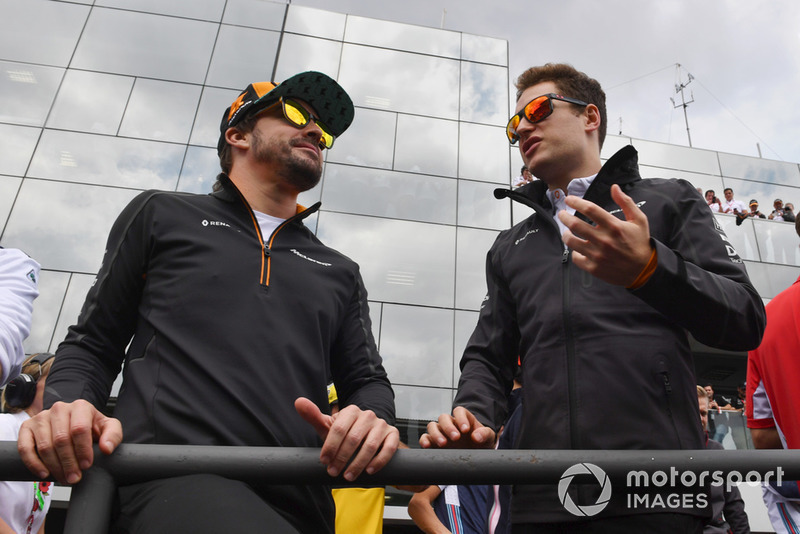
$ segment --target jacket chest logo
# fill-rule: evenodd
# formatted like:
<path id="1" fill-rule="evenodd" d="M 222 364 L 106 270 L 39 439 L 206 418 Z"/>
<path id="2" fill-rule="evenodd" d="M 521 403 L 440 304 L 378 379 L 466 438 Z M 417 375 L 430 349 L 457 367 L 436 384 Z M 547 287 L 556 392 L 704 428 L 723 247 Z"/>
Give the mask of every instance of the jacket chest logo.
<path id="1" fill-rule="evenodd" d="M 319 265 L 323 266 L 328 267 L 332 265 L 331 263 L 322 262 L 315 259 L 309 257 L 303 254 L 296 249 L 292 248 L 294 249 L 290 249 L 290 251 L 299 257 L 306 260 Z"/>

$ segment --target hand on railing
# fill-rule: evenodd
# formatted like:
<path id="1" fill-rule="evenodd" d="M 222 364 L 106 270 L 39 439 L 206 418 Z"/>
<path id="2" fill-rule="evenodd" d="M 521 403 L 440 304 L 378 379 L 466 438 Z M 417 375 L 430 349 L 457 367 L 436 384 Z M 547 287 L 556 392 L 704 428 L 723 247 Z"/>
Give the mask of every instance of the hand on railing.
<path id="1" fill-rule="evenodd" d="M 323 414 L 316 405 L 308 399 L 301 397 L 294 402 L 296 410 L 316 431 L 324 441 L 320 455 L 320 462 L 327 467 L 327 472 L 332 476 L 337 476 L 346 468 L 344 478 L 349 481 L 354 481 L 365 469 L 368 474 L 373 474 L 385 466 L 397 450 L 399 443 L 399 431 L 370 410 L 365 411 L 354 405 L 349 405 L 334 415 Z"/>
<path id="2" fill-rule="evenodd" d="M 18 451 L 23 462 L 34 475 L 43 480 L 51 476 L 63 484 L 74 484 L 80 481 L 83 471 L 92 466 L 94 458 L 92 445 L 96 441 L 101 452 L 107 455 L 112 453 L 121 442 L 123 435 L 119 420 L 107 417 L 85 400 L 77 400 L 70 403 L 56 402 L 50 410 L 45 410 L 23 423 L 20 429 L 18 441 Z"/>
<path id="3" fill-rule="evenodd" d="M 495 432 L 478 421 L 472 413 L 463 407 L 456 407 L 453 411 L 453 415 L 447 414 L 440 415 L 437 421 L 428 423 L 427 428 L 428 432 L 421 436 L 419 441 L 421 448 L 493 448 L 496 437 Z"/>

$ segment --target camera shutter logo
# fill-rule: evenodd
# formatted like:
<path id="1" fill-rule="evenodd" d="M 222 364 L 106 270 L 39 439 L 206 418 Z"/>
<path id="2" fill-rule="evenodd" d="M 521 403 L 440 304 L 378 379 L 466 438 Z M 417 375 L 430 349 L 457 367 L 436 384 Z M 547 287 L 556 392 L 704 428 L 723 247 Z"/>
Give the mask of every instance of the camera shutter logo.
<path id="1" fill-rule="evenodd" d="M 583 517 L 591 517 L 601 512 L 607 505 L 611 496 L 611 484 L 609 479 L 605 472 L 599 467 L 593 464 L 587 463 L 580 463 L 572 466 L 565 471 L 560 479 L 558 487 L 558 493 L 559 499 L 567 511 L 576 516 Z M 575 475 L 593 474 L 601 488 L 601 492 L 595 504 L 582 506 L 577 505 L 568 494 L 568 488 Z"/>

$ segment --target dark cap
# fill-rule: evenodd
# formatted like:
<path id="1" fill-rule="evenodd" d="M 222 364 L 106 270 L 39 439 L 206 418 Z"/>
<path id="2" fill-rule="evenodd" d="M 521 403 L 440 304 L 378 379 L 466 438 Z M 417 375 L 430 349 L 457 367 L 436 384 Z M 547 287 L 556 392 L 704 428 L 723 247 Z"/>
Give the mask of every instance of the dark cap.
<path id="1" fill-rule="evenodd" d="M 235 126 L 248 116 L 258 112 L 275 103 L 280 97 L 292 97 L 305 102 L 311 106 L 333 136 L 339 136 L 351 125 L 354 115 L 354 109 L 352 101 L 347 93 L 335 80 L 320 72 L 308 71 L 293 76 L 278 84 L 271 82 L 258 82 L 248 85 L 245 89 L 224 113 L 220 127 L 220 136 L 217 147 L 219 155 L 225 143 L 225 133 L 228 128 Z"/>
<path id="2" fill-rule="evenodd" d="M 783 203 L 781 199 L 780 198 L 776 198 L 773 203 Z"/>
<path id="3" fill-rule="evenodd" d="M 758 201 L 755 199 L 751 199 L 749 203 L 750 206 L 755 205 L 753 204 L 758 205 Z"/>

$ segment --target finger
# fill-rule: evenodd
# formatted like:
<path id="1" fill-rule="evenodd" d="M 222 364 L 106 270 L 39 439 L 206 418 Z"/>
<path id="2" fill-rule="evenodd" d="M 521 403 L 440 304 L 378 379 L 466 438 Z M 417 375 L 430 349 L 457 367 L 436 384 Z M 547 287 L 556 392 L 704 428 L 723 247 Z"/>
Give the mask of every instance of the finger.
<path id="1" fill-rule="evenodd" d="M 395 440 L 391 427 L 383 420 L 378 418 L 369 412 L 364 412 L 365 417 L 360 417 L 356 424 L 351 427 L 351 432 L 353 437 L 352 442 L 357 444 L 356 449 L 345 459 L 345 463 L 349 461 L 349 465 L 344 466 L 344 478 L 349 481 L 355 480 L 371 463 L 375 462 L 373 469 L 383 467 L 389 460 L 396 450 L 399 439 L 399 432 Z M 382 448 L 387 438 L 390 440 L 385 451 Z M 346 441 L 350 441 L 349 436 Z"/>
<path id="2" fill-rule="evenodd" d="M 361 411 L 357 406 L 349 406 L 339 412 L 336 419 L 331 426 L 322 448 L 320 458 L 321 462 L 326 465 L 329 475 L 336 476 L 342 471 L 360 444 L 366 433 L 361 426 L 355 426 Z"/>
<path id="3" fill-rule="evenodd" d="M 118 419 L 105 417 L 98 411 L 99 417 L 95 418 L 93 434 L 97 439 L 101 452 L 107 455 L 111 454 L 122 441 L 123 437 L 123 433 L 121 423 Z"/>
<path id="4" fill-rule="evenodd" d="M 611 196 L 614 201 L 622 210 L 626 221 L 641 223 L 642 221 L 647 222 L 647 218 L 643 211 L 639 208 L 630 196 L 624 193 L 618 184 L 613 184 L 611 190 Z"/>
<path id="5" fill-rule="evenodd" d="M 97 410 L 88 402 L 79 400 L 70 404 L 56 403 L 51 409 L 52 413 L 51 424 L 53 444 L 67 484 L 75 484 L 82 478 L 82 469 L 87 469 L 93 464 L 93 448 L 92 450 L 94 421 Z"/>
<path id="6" fill-rule="evenodd" d="M 399 430 L 391 425 L 386 424 L 386 430 L 382 441 L 379 446 L 378 452 L 367 465 L 366 472 L 371 475 L 383 468 L 391 459 L 397 450 L 400 442 Z"/>
<path id="7" fill-rule="evenodd" d="M 40 458 L 37 452 L 36 442 L 36 438 L 32 427 L 37 424 L 32 418 L 23 423 L 20 429 L 18 437 L 18 451 L 23 462 L 29 471 L 41 480 L 48 478 L 51 473 L 50 470 Z M 47 428 L 49 433 L 49 424 Z"/>
<path id="8" fill-rule="evenodd" d="M 439 431 L 445 440 L 454 442 L 460 439 L 462 434 L 461 433 L 458 420 L 456 421 L 455 417 L 448 414 L 441 414 L 437 422 Z M 438 439 L 439 446 L 443 446 L 447 444 L 442 442 L 442 441 Z M 430 433 L 431 428 L 429 423 L 428 428 Z"/>
<path id="9" fill-rule="evenodd" d="M 332 420 L 331 416 L 326 414 L 322 413 L 318 406 L 309 399 L 302 397 L 298 397 L 295 402 L 295 408 L 299 415 L 314 428 L 318 435 L 324 440 L 327 438 L 330 427 L 331 429 Z"/>

